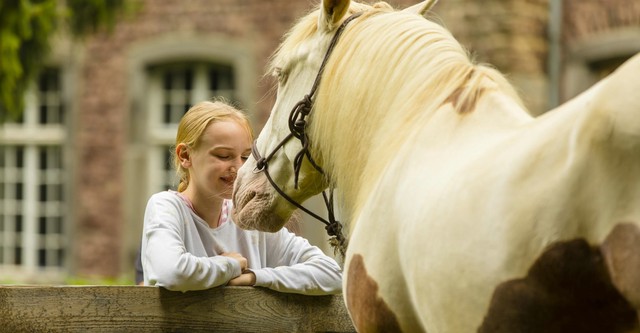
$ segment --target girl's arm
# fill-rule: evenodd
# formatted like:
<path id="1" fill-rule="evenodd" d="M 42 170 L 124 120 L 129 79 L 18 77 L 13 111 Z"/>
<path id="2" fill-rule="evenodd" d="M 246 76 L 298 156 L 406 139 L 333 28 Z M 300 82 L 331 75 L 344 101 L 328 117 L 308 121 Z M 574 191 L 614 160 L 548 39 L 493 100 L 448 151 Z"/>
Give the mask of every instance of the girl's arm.
<path id="1" fill-rule="evenodd" d="M 335 294 L 342 292 L 342 275 L 340 267 L 335 260 L 327 256 L 318 248 L 309 244 L 307 240 L 294 234 L 284 228 L 275 234 L 266 233 L 267 241 L 267 268 L 252 270 L 256 277 L 255 285 L 269 288 L 277 291 L 312 295 Z"/>
<path id="2" fill-rule="evenodd" d="M 241 273 L 240 261 L 228 256 L 199 257 L 187 252 L 184 239 L 185 235 L 185 219 L 177 202 L 165 197 L 154 196 L 149 201 L 145 214 L 142 248 L 142 261 L 145 279 L 145 285 L 161 286 L 170 290 L 182 291 L 207 289 L 224 284 Z"/>

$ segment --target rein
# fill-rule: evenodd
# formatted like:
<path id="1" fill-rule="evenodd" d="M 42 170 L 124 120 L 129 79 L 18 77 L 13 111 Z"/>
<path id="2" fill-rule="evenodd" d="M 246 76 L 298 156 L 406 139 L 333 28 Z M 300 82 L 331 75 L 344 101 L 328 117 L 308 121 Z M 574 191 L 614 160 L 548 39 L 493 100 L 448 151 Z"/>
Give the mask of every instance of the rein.
<path id="1" fill-rule="evenodd" d="M 298 184 L 299 176 L 304 156 L 318 172 L 324 175 L 324 171 L 315 161 L 312 157 L 309 151 L 309 140 L 306 132 L 307 124 L 306 118 L 311 113 L 313 106 L 313 98 L 318 87 L 326 64 L 334 48 L 347 25 L 353 20 L 363 13 L 356 13 L 346 19 L 337 29 L 328 47 L 313 85 L 309 94 L 305 95 L 293 108 L 289 116 L 288 123 L 290 132 L 266 157 L 262 157 L 258 150 L 255 140 L 252 146 L 252 154 L 257 162 L 254 173 L 264 172 L 269 182 L 278 193 L 290 203 L 324 224 L 328 235 L 332 237 L 331 243 L 340 253 L 343 259 L 345 255 L 347 243 L 342 231 L 342 226 L 340 222 L 336 220 L 333 207 L 333 187 L 329 191 L 329 195 L 324 191 L 322 192 L 324 201 L 328 212 L 328 220 L 321 217 L 303 206 L 294 200 L 281 189 L 273 180 L 268 170 L 268 163 L 281 148 L 294 137 L 300 141 L 302 148 L 296 155 L 293 162 L 294 172 L 294 188 L 298 190 Z"/>

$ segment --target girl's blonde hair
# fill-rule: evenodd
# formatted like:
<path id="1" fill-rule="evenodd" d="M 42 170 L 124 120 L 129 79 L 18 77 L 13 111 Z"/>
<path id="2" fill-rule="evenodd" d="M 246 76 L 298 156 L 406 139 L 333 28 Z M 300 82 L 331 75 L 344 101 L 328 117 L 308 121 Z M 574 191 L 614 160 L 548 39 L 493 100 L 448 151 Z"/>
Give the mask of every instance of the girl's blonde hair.
<path id="1" fill-rule="evenodd" d="M 180 192 L 184 191 L 187 187 L 190 179 L 188 170 L 182 167 L 179 159 L 176 154 L 176 150 L 177 146 L 183 143 L 193 150 L 197 150 L 201 140 L 202 135 L 209 124 L 221 121 L 234 121 L 245 128 L 252 142 L 254 135 L 250 123 L 246 115 L 241 111 L 237 109 L 224 100 L 213 100 L 200 102 L 192 106 L 185 114 L 182 118 L 179 124 L 175 142 L 175 145 L 172 150 L 172 162 L 177 174 L 179 181 L 177 190 Z"/>

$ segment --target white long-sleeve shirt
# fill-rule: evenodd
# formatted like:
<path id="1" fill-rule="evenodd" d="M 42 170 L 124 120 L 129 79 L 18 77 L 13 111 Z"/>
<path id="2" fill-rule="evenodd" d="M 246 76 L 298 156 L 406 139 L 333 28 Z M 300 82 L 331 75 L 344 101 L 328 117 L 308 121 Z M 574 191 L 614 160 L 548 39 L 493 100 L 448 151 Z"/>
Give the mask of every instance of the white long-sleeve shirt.
<path id="1" fill-rule="evenodd" d="M 224 252 L 238 252 L 248 260 L 248 268 L 257 276 L 255 285 L 279 291 L 315 295 L 341 293 L 341 271 L 339 265 L 318 248 L 309 244 L 307 240 L 290 232 L 285 228 L 275 233 L 243 230 L 235 225 L 228 213 L 218 228 L 212 228 L 190 208 L 177 192 L 165 191 L 153 195 L 149 200 L 145 211 L 141 257 L 144 274 L 144 285 L 161 286 L 170 290 L 182 291 L 207 289 L 225 284 L 231 279 L 241 274 L 239 263 L 235 260 L 228 257 L 218 255 Z M 226 201 L 225 205 L 230 209 L 232 201 Z"/>

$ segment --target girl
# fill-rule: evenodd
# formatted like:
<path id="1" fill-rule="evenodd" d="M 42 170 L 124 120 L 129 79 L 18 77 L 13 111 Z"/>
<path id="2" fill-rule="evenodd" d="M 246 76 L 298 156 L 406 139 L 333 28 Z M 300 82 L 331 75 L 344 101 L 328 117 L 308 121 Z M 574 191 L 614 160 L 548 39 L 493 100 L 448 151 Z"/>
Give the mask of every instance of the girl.
<path id="1" fill-rule="evenodd" d="M 241 286 L 260 286 L 279 291 L 315 295 L 341 293 L 341 270 L 336 262 L 306 240 L 291 233 L 285 228 L 276 233 L 240 230 L 231 219 L 232 200 L 230 200 L 237 171 L 250 154 L 253 133 L 245 115 L 224 102 L 205 102 L 195 104 L 183 117 L 179 124 L 173 161 L 181 181 L 177 191 L 166 191 L 155 194 L 149 200 L 145 211 L 142 241 L 142 264 L 144 272 L 144 285 L 154 285 L 177 291 L 200 290 L 222 285 Z"/>

